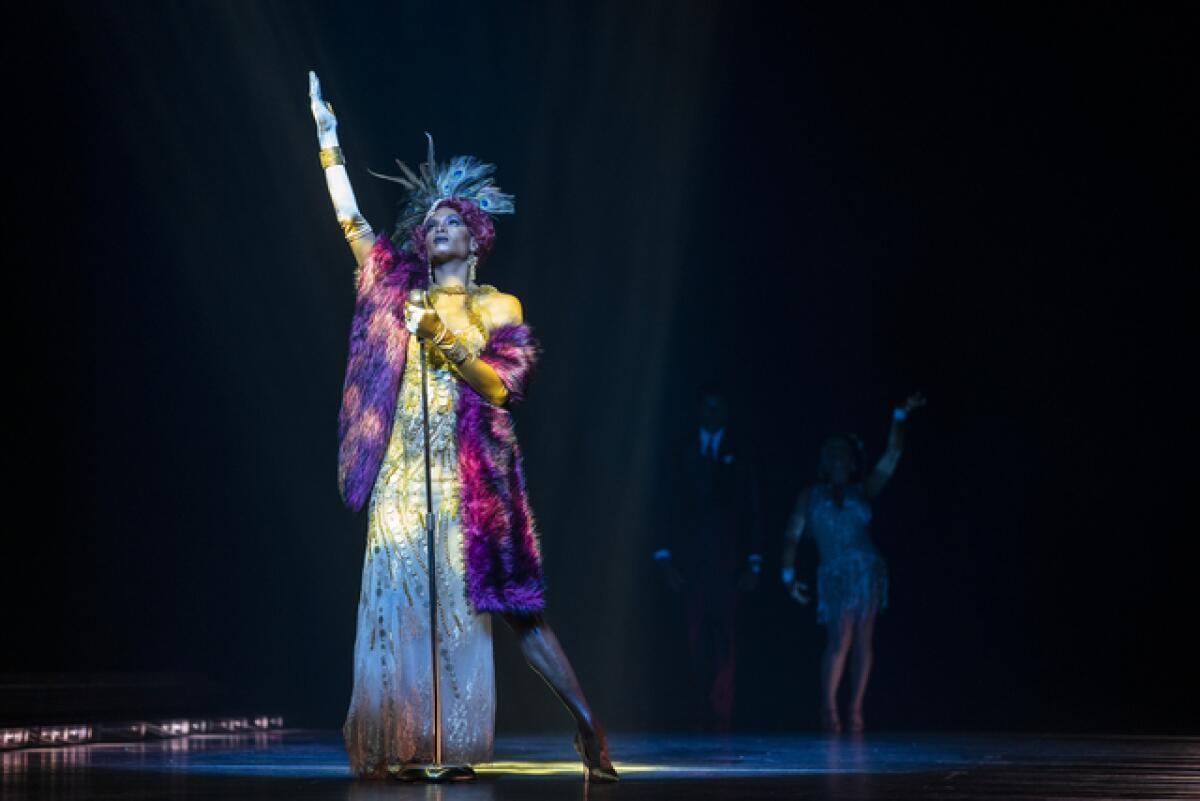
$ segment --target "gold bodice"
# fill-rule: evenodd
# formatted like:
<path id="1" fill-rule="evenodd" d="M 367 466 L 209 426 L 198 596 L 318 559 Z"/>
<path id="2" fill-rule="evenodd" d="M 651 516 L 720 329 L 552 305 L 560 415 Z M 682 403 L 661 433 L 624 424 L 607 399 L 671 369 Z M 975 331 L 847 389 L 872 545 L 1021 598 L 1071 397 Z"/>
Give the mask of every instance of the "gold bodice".
<path id="1" fill-rule="evenodd" d="M 421 367 L 423 350 L 428 376 L 431 475 L 433 483 L 440 491 L 435 493 L 438 514 L 454 516 L 457 512 L 457 460 L 455 407 L 461 383 L 452 366 L 436 347 L 422 348 L 417 336 L 410 336 L 392 432 L 376 489 L 388 494 L 407 496 L 412 503 L 400 503 L 400 508 L 424 511 L 424 438 L 421 393 Z M 470 326 L 452 332 L 474 354 L 478 354 L 486 343 L 487 333 L 475 307 L 481 296 L 495 292 L 495 288 L 484 284 L 467 295 L 466 310 Z"/>

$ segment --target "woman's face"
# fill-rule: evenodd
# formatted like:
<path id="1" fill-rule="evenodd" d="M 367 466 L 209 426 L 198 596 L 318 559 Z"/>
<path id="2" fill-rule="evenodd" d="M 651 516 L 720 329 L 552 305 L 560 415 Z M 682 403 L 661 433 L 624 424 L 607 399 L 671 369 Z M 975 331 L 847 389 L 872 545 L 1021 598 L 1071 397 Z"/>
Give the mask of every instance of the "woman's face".
<path id="1" fill-rule="evenodd" d="M 851 479 L 854 467 L 854 451 L 848 443 L 836 442 L 826 446 L 822 455 L 825 471 L 831 483 L 840 485 L 848 483 Z"/>
<path id="2" fill-rule="evenodd" d="M 474 240 L 468 227 L 457 210 L 450 206 L 444 205 L 436 209 L 424 222 L 426 236 L 425 240 L 426 256 L 431 264 L 438 264 L 457 259 L 466 259 L 470 254 L 474 246 Z"/>

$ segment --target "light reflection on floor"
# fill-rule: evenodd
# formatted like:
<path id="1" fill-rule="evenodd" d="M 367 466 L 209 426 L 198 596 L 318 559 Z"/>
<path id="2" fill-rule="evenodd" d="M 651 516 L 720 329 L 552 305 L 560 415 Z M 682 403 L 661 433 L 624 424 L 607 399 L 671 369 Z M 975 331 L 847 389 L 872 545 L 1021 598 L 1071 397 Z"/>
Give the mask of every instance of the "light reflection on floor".
<path id="1" fill-rule="evenodd" d="M 246 798 L 297 801 L 533 801 L 565 799 L 598 801 L 620 791 L 623 801 L 716 801 L 802 797 L 838 801 L 867 798 L 1005 799 L 1149 798 L 1200 798 L 1200 739 L 1183 737 L 1081 737 L 1016 734 L 872 734 L 860 739 L 811 735 L 706 737 L 693 736 L 611 735 L 610 746 L 623 781 L 617 786 L 585 784 L 569 735 L 497 738 L 494 762 L 476 766 L 477 781 L 460 785 L 405 785 L 390 781 L 352 781 L 339 732 L 290 730 L 236 735 L 196 735 L 183 739 L 21 750 L 0 753 L 0 795 L 7 801 L 70 801 L 100 797 L 130 801 Z"/>
<path id="2" fill-rule="evenodd" d="M 634 735 L 609 738 L 619 773 L 644 778 L 787 775 L 801 774 L 916 771 L 999 762 L 998 743 L 990 747 L 987 736 L 948 737 L 881 735 L 860 739 L 813 736 L 747 736 L 711 737 Z M 330 777 L 350 775 L 340 737 L 330 732 L 296 730 L 235 735 L 199 735 L 171 740 L 23 750 L 0 755 L 4 774 L 86 768 L 257 776 Z M 581 768 L 568 736 L 498 737 L 494 762 L 476 766 L 477 773 L 492 775 L 581 775 Z M 1002 740 L 1006 749 L 1012 751 L 1012 739 Z"/>

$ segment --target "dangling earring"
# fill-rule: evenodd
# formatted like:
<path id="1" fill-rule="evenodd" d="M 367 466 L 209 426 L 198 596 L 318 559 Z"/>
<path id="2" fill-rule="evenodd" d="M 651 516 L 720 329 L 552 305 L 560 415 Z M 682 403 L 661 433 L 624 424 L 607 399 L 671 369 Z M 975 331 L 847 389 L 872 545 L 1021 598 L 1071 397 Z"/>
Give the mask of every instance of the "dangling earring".
<path id="1" fill-rule="evenodd" d="M 469 274 L 470 283 L 475 283 L 476 279 L 476 267 L 478 262 L 478 258 L 474 251 L 468 256 Z"/>
<path id="2" fill-rule="evenodd" d="M 427 259 L 427 270 L 428 282 L 427 287 L 432 288 L 434 284 L 434 281 L 432 269 L 432 265 L 431 261 Z"/>

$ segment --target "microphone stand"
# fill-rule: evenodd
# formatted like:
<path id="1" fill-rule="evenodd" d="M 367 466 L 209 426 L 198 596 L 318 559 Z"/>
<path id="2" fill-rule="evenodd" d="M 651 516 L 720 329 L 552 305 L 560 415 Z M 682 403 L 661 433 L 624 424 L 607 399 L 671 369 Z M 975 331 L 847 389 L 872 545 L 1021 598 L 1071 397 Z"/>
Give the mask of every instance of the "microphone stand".
<path id="1" fill-rule="evenodd" d="M 421 368 L 421 389 L 425 468 L 426 502 L 427 507 L 426 520 L 428 588 L 430 615 L 430 650 L 432 678 L 432 725 L 434 745 L 433 761 L 429 763 L 411 763 L 404 765 L 399 774 L 401 779 L 408 781 L 422 781 L 435 783 L 470 780 L 476 778 L 473 769 L 465 764 L 444 764 L 443 759 L 439 654 L 437 642 L 437 611 L 436 550 L 435 546 L 436 518 L 433 510 L 428 391 L 428 344 L 423 338 L 420 342 Z"/>

